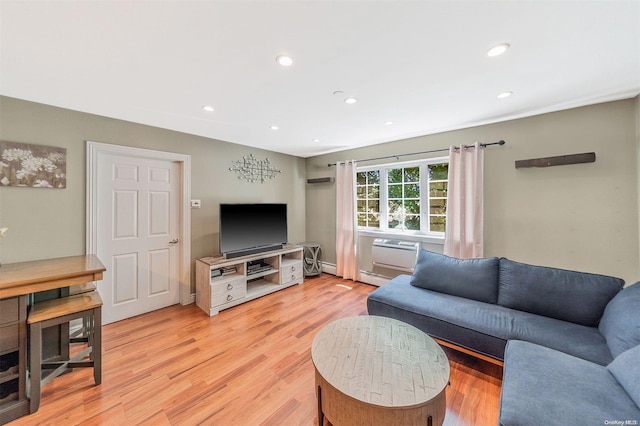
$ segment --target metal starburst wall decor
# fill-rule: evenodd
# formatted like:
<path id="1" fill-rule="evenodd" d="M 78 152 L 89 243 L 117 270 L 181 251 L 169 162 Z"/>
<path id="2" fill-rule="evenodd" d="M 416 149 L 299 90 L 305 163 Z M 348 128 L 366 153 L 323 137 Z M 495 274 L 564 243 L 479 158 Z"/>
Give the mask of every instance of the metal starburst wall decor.
<path id="1" fill-rule="evenodd" d="M 276 174 L 281 173 L 281 170 L 275 169 L 271 164 L 269 159 L 259 160 L 252 154 L 245 156 L 240 160 L 236 160 L 232 161 L 232 167 L 229 168 L 230 171 L 235 171 L 238 175 L 238 179 L 245 180 L 251 183 L 259 182 L 264 183 L 267 179 L 271 179 L 275 178 Z"/>

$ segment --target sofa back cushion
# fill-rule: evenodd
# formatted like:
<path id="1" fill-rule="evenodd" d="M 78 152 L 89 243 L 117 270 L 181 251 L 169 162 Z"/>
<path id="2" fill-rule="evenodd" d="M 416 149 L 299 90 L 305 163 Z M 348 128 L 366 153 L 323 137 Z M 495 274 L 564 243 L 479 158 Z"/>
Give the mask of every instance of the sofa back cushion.
<path id="1" fill-rule="evenodd" d="M 610 352 L 614 358 L 626 350 L 635 346 L 640 345 L 640 282 L 639 282 L 625 288 L 614 297 L 605 309 L 599 325 L 599 331 L 604 337 Z"/>
<path id="2" fill-rule="evenodd" d="M 616 379 L 639 408 L 640 406 L 640 363 L 637 361 L 640 360 L 640 345 L 636 345 L 636 346 L 626 350 L 613 360 L 607 367 L 609 371 Z"/>
<path id="3" fill-rule="evenodd" d="M 491 258 L 459 259 L 421 249 L 419 254 L 410 284 L 417 287 L 474 300 L 496 304 L 498 291 L 498 273 L 499 261 L 497 257 Z"/>
<path id="4" fill-rule="evenodd" d="M 501 257 L 499 271 L 499 285 L 498 304 L 510 308 L 571 322 L 592 327 L 597 326 L 607 304 L 623 287 L 624 281 L 618 278 L 607 276 L 532 265 L 517 262 Z"/>

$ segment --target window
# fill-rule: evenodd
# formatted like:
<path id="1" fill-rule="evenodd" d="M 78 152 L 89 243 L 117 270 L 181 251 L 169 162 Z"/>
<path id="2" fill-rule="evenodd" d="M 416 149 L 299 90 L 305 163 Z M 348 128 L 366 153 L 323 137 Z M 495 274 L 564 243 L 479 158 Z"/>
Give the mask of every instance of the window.
<path id="1" fill-rule="evenodd" d="M 359 230 L 378 230 L 392 233 L 444 235 L 445 227 L 448 180 L 448 157 L 406 163 L 358 168 L 356 179 L 357 203 L 357 219 Z"/>
<path id="2" fill-rule="evenodd" d="M 357 204 L 358 226 L 362 226 L 368 228 L 379 228 L 380 224 L 380 170 L 372 170 L 364 172 L 357 172 Z"/>

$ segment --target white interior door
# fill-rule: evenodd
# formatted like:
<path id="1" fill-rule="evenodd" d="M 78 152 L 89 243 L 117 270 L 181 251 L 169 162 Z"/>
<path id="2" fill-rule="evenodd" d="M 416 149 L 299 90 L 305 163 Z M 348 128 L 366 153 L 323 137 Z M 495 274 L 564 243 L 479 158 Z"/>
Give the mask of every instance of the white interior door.
<path id="1" fill-rule="evenodd" d="M 97 255 L 105 265 L 107 269 L 97 287 L 103 299 L 103 323 L 109 323 L 179 303 L 179 254 L 178 245 L 182 243 L 178 240 L 180 222 L 179 211 L 179 165 L 175 161 L 134 157 L 120 154 L 102 153 L 97 160 L 97 221 Z"/>

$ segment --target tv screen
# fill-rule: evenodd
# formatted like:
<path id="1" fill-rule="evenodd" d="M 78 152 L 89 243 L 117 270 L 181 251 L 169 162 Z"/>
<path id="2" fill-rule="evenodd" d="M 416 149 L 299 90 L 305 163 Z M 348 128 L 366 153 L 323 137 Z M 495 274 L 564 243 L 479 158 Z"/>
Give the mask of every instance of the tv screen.
<path id="1" fill-rule="evenodd" d="M 251 249 L 269 248 L 274 245 L 287 243 L 287 204 L 220 204 L 220 242 L 220 252 L 224 254 Z"/>

